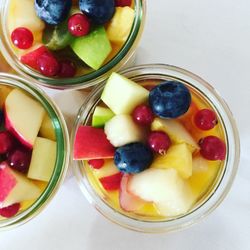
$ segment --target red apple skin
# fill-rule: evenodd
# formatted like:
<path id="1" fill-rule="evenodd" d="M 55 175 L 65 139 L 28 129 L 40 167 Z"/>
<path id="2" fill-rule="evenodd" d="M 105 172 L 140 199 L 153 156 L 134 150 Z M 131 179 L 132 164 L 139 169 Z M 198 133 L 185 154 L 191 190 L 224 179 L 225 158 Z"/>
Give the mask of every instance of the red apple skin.
<path id="1" fill-rule="evenodd" d="M 75 160 L 80 160 L 99 159 L 112 158 L 114 157 L 115 149 L 111 143 L 109 141 L 106 136 L 103 129 L 99 128 L 95 128 L 90 126 L 85 126 L 83 125 L 78 128 L 75 139 L 74 144 L 74 156 L 73 156 Z"/>
<path id="2" fill-rule="evenodd" d="M 130 212 L 137 211 L 146 204 L 146 202 L 137 196 L 131 193 L 128 189 L 129 181 L 131 177 L 132 176 L 128 174 L 124 174 L 121 181 L 120 185 L 119 196 L 120 207 L 125 211 Z"/>
<path id="3" fill-rule="evenodd" d="M 16 180 L 13 176 L 9 170 L 8 165 L 6 162 L 2 162 L 0 165 L 0 205 L 7 197 L 16 185 L 17 184 Z"/>
<path id="4" fill-rule="evenodd" d="M 108 176 L 100 178 L 99 181 L 100 181 L 102 185 L 105 190 L 110 191 L 118 190 L 120 187 L 121 180 L 123 175 L 124 174 L 120 172 L 118 173 L 117 173 L 113 175 Z"/>
<path id="5" fill-rule="evenodd" d="M 8 117 L 8 116 L 5 106 L 3 106 L 4 115 L 5 119 L 5 127 L 11 134 L 15 136 L 15 138 L 17 138 L 19 142 L 28 148 L 31 149 L 33 148 L 33 146 L 30 142 L 26 141 L 24 137 L 15 129 L 12 123 Z"/>

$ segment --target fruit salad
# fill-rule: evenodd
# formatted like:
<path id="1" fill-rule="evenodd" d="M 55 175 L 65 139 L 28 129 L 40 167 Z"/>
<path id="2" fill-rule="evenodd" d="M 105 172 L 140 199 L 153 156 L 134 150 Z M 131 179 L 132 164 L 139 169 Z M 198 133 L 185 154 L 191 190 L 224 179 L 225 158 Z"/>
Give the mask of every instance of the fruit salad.
<path id="1" fill-rule="evenodd" d="M 103 90 L 99 101 L 93 106 L 91 114 L 85 122 L 77 127 L 74 139 L 73 157 L 75 161 L 82 161 L 82 171 L 95 192 L 107 205 L 120 213 L 132 218 L 141 219 L 145 221 L 160 221 L 182 216 L 188 213 L 211 194 L 212 187 L 216 185 L 219 174 L 223 171 L 225 160 L 227 156 L 227 147 L 224 130 L 218 112 L 208 101 L 183 82 L 169 79 L 165 81 L 151 80 L 135 82 L 117 73 L 112 73 Z"/>
<path id="2" fill-rule="evenodd" d="M 67 0 L 63 1 L 59 0 L 9 0 L 8 19 L 7 23 L 10 43 L 21 63 L 36 71 L 46 77 L 59 78 L 71 78 L 75 76 L 81 76 L 89 73 L 98 70 L 116 56 L 118 52 L 122 49 L 130 34 L 134 22 L 135 16 L 134 2 L 131 0 L 83 0 L 75 1 Z"/>
<path id="3" fill-rule="evenodd" d="M 57 141 L 54 126 L 50 117 L 41 103 L 21 88 L 10 86 L 0 83 L 0 221 L 14 216 L 30 207 L 40 196 L 46 188 L 50 180 L 55 167 L 57 155 Z"/>

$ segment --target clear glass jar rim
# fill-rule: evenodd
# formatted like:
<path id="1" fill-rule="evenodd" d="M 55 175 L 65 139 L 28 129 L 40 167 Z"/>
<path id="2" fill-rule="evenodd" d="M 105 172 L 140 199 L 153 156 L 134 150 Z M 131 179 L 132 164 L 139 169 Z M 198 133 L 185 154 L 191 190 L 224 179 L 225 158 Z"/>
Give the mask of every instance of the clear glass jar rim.
<path id="1" fill-rule="evenodd" d="M 83 177 L 80 169 L 82 165 L 81 165 L 80 161 L 74 161 L 71 153 L 71 162 L 75 176 L 81 189 L 88 201 L 94 205 L 99 212 L 112 221 L 122 226 L 136 231 L 156 233 L 157 232 L 166 232 L 180 230 L 197 222 L 212 212 L 223 200 L 229 191 L 237 171 L 240 154 L 240 148 L 239 137 L 235 121 L 231 112 L 225 102 L 211 85 L 198 76 L 184 69 L 169 65 L 163 64 L 150 64 L 146 65 L 141 65 L 121 71 L 119 73 L 133 80 L 153 79 L 162 80 L 168 77 L 184 81 L 206 95 L 218 110 L 223 120 L 226 131 L 228 150 L 228 157 L 226 162 L 226 166 L 218 186 L 208 200 L 196 208 L 186 215 L 175 219 L 164 222 L 152 222 L 136 220 L 116 212 L 103 201 L 95 192 L 88 181 L 86 177 Z M 78 113 L 71 135 L 71 150 L 73 153 L 73 144 L 77 128 L 80 124 L 84 124 L 90 111 L 92 106 L 96 104 L 105 85 L 105 81 L 94 88 L 82 105 Z"/>

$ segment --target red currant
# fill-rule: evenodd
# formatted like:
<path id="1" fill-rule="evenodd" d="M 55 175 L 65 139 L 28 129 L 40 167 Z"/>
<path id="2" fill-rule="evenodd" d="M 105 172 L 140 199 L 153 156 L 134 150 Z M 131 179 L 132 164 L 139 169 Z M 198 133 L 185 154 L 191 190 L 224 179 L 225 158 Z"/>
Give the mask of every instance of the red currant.
<path id="1" fill-rule="evenodd" d="M 135 122 L 141 125 L 150 125 L 152 122 L 154 118 L 153 112 L 151 110 L 149 106 L 145 105 L 138 105 L 133 111 L 132 116 Z"/>
<path id="2" fill-rule="evenodd" d="M 171 141 L 169 137 L 166 133 L 159 131 L 154 131 L 156 132 L 151 132 L 148 138 L 148 144 L 153 151 L 163 155 L 166 153 L 169 148 L 171 144 Z"/>
<path id="3" fill-rule="evenodd" d="M 31 157 L 31 151 L 22 147 L 23 148 L 20 148 L 16 149 L 7 155 L 7 161 L 12 168 L 18 171 L 23 173 L 27 173 L 29 168 Z"/>
<path id="4" fill-rule="evenodd" d="M 5 207 L 0 209 L 0 215 L 6 218 L 10 218 L 17 214 L 20 208 L 20 203 L 16 203 L 11 205 L 7 207 Z"/>
<path id="5" fill-rule="evenodd" d="M 197 112 L 194 117 L 194 122 L 196 126 L 202 130 L 209 130 L 213 128 L 218 123 L 217 118 L 215 112 L 209 109 L 202 109 Z"/>
<path id="6" fill-rule="evenodd" d="M 39 70 L 41 73 L 42 74 L 49 77 L 57 75 L 57 74 L 59 71 L 59 64 L 57 60 L 52 54 L 44 52 L 39 58 L 38 57 L 37 63 Z"/>
<path id="7" fill-rule="evenodd" d="M 0 133 L 0 154 L 5 154 L 9 152 L 14 148 L 16 143 L 14 138 L 9 132 L 5 131 L 1 132 Z"/>
<path id="8" fill-rule="evenodd" d="M 132 0 L 115 0 L 115 6 L 119 7 L 117 6 L 122 7 L 127 6 L 131 6 L 132 2 Z"/>
<path id="9" fill-rule="evenodd" d="M 104 163 L 104 160 L 102 159 L 91 159 L 93 160 L 89 160 L 88 163 L 91 167 L 95 169 L 99 169 L 103 167 Z"/>
<path id="10" fill-rule="evenodd" d="M 200 152 L 203 157 L 208 160 L 224 160 L 226 155 L 226 146 L 224 142 L 219 138 L 215 136 L 206 136 L 208 137 L 202 138 L 199 142 L 200 148 Z"/>
<path id="11" fill-rule="evenodd" d="M 28 29 L 23 27 L 18 27 L 20 28 L 16 28 L 11 34 L 11 39 L 13 43 L 17 48 L 22 49 L 28 49 L 32 46 L 34 39 L 32 32 Z"/>
<path id="12" fill-rule="evenodd" d="M 74 77 L 76 73 L 76 68 L 75 64 L 71 61 L 66 59 L 67 60 L 64 60 L 60 61 L 60 69 L 58 73 L 58 76 L 62 78 L 67 78 Z"/>
<path id="13" fill-rule="evenodd" d="M 79 13 L 78 13 L 71 16 L 68 21 L 68 29 L 69 31 L 73 36 L 80 37 L 88 34 L 90 30 L 90 21 L 86 15 Z"/>

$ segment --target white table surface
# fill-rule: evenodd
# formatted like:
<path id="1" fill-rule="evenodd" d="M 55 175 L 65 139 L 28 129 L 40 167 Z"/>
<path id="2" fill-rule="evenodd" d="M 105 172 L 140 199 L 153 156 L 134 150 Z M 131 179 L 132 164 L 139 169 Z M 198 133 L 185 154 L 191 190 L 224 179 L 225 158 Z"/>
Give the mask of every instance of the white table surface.
<path id="1" fill-rule="evenodd" d="M 215 86 L 228 103 L 237 121 L 241 139 L 241 160 L 238 174 L 230 193 L 221 205 L 210 216 L 200 223 L 182 232 L 168 234 L 152 235 L 132 232 L 113 224 L 103 217 L 92 207 L 87 202 L 80 191 L 74 178 L 70 173 L 54 199 L 42 213 L 27 224 L 12 231 L 0 233 L 0 250 L 76 250 L 80 249 L 97 250 L 136 250 L 140 249 L 149 250 L 155 249 L 216 250 L 246 250 L 250 248 L 250 125 L 250 82 L 249 78 L 250 66 L 250 0 L 244 0 L 155 0 L 148 0 L 148 13 L 145 31 L 137 53 L 137 64 L 148 63 L 167 63 L 185 68 L 201 76 Z M 63 112 L 70 128 L 75 115 L 84 98 L 84 93 L 77 91 L 69 92 L 47 91 L 59 105 Z"/>

